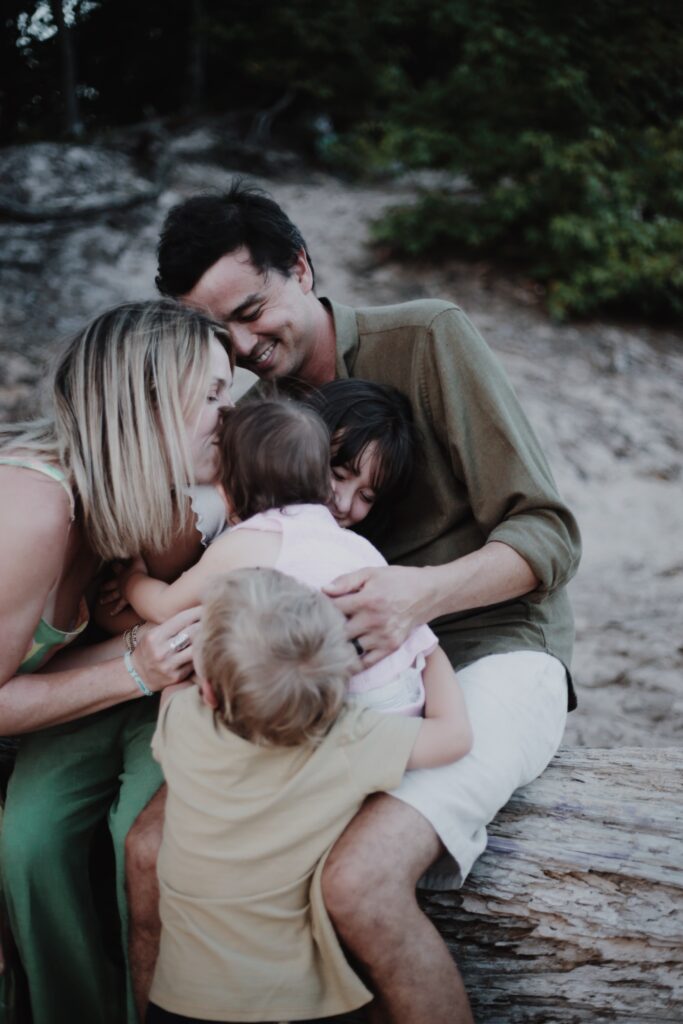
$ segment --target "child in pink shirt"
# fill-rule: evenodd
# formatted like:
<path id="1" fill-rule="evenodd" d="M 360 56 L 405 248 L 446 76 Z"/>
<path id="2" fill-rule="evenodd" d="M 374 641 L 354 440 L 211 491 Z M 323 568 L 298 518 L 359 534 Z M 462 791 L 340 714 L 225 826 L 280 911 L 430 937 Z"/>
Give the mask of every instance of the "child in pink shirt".
<path id="1" fill-rule="evenodd" d="M 329 429 L 312 407 L 278 399 L 249 403 L 224 411 L 218 437 L 221 465 L 220 484 L 232 528 L 212 543 L 198 563 L 171 585 L 149 577 L 139 561 L 120 578 L 121 591 L 138 614 L 156 623 L 198 603 L 210 578 L 241 568 L 272 567 L 320 590 L 340 575 L 366 567 L 387 565 L 385 559 L 367 539 L 341 527 L 359 522 L 372 507 L 388 474 L 379 442 L 369 441 L 356 454 L 357 464 L 335 463 L 335 455 L 349 444 L 348 425 L 332 431 L 332 448 Z M 419 716 L 424 703 L 423 667 L 451 676 L 453 687 L 458 684 L 433 632 L 425 625 L 414 630 L 397 650 L 369 668 L 362 668 L 351 678 L 348 699 L 380 710 Z M 401 458 L 393 458 L 391 477 L 401 481 Z M 407 445 L 404 459 L 412 458 L 412 446 Z M 330 449 L 332 453 L 332 482 L 330 478 Z"/>

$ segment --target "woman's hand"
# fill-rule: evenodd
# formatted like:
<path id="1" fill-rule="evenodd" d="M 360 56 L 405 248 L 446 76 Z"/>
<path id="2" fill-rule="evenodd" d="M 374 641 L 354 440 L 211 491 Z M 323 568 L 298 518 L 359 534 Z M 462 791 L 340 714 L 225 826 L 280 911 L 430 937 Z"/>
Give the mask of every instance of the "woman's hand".
<path id="1" fill-rule="evenodd" d="M 163 690 L 167 686 L 185 681 L 191 676 L 194 670 L 193 659 L 193 641 L 198 635 L 201 608 L 197 606 L 180 612 L 160 625 L 154 626 L 147 624 L 140 629 L 138 643 L 133 654 L 133 661 L 136 670 L 148 687 L 155 692 Z"/>

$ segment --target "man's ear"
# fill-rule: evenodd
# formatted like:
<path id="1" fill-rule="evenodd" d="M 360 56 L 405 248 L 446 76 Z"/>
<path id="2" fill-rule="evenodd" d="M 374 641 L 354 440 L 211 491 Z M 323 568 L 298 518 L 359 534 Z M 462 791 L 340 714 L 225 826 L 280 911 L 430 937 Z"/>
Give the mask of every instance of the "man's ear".
<path id="1" fill-rule="evenodd" d="M 205 704 L 213 710 L 218 710 L 219 704 L 216 694 L 212 685 L 208 680 L 203 677 L 199 677 L 199 683 L 200 693 Z"/>
<path id="2" fill-rule="evenodd" d="M 314 275 L 308 258 L 305 251 L 302 247 L 292 268 L 291 273 L 298 281 L 302 291 L 306 294 L 313 290 L 314 284 Z"/>

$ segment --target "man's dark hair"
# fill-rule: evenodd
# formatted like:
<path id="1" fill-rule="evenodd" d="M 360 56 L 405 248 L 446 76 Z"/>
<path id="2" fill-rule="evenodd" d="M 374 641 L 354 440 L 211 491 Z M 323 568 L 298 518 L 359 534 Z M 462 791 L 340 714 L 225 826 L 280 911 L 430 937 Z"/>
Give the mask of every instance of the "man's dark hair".
<path id="1" fill-rule="evenodd" d="M 300 232 L 276 202 L 264 191 L 239 179 L 234 179 L 228 192 L 197 195 L 173 207 L 165 219 L 158 247 L 158 271 L 155 282 L 161 294 L 177 298 L 191 291 L 206 271 L 223 256 L 243 247 L 248 250 L 253 265 L 261 274 L 273 270 L 288 276 L 301 250 L 305 251 L 312 271 L 312 262 L 305 242 Z"/>
<path id="2" fill-rule="evenodd" d="M 242 521 L 258 513 L 295 504 L 327 504 L 331 494 L 329 462 L 329 433 L 322 419 L 312 408 L 282 398 L 250 401 L 222 411 L 217 440 L 221 455 L 220 481 L 232 505 L 234 512 Z"/>

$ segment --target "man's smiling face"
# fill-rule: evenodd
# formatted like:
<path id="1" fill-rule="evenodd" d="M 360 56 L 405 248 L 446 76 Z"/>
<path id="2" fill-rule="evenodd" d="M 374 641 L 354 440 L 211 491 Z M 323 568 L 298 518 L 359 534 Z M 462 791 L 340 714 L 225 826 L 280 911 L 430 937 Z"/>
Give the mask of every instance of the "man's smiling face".
<path id="1" fill-rule="evenodd" d="M 306 368 L 311 358 L 315 344 L 312 274 L 303 250 L 286 278 L 277 269 L 262 273 L 253 266 L 247 249 L 241 248 L 222 257 L 205 272 L 191 291 L 181 297 L 181 301 L 208 309 L 213 317 L 225 324 L 230 331 L 239 365 L 267 380 L 288 376 L 306 379 Z"/>

